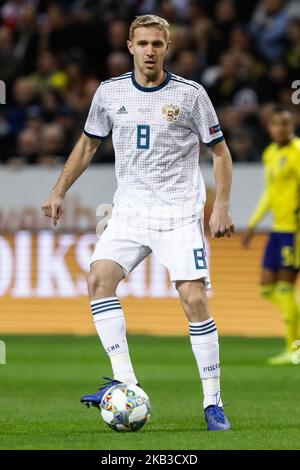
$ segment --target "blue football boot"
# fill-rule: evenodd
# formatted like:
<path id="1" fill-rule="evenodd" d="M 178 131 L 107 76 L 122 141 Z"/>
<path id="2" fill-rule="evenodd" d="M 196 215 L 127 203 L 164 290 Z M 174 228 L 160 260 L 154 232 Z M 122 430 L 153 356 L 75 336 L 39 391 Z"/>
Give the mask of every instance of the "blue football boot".
<path id="1" fill-rule="evenodd" d="M 106 377 L 101 377 L 107 381 L 109 381 L 100 385 L 99 391 L 94 394 L 82 396 L 80 401 L 88 407 L 94 406 L 95 407 L 100 408 L 100 404 L 103 397 L 108 390 L 112 387 L 121 383 L 123 382 Z M 140 387 L 139 383 L 135 384 Z"/>
<path id="2" fill-rule="evenodd" d="M 230 424 L 225 415 L 223 411 L 223 408 L 218 406 L 219 405 L 209 405 L 204 411 L 205 415 L 205 419 L 207 423 L 207 429 L 210 431 L 214 431 L 229 430 L 230 428 Z"/>
<path id="3" fill-rule="evenodd" d="M 106 392 L 112 387 L 121 383 L 120 381 L 111 379 L 107 377 L 103 377 L 103 379 L 109 381 L 100 385 L 99 391 L 94 394 L 86 395 L 82 396 L 80 401 L 88 407 L 94 406 L 95 407 L 100 408 L 100 404 L 103 397 Z"/>

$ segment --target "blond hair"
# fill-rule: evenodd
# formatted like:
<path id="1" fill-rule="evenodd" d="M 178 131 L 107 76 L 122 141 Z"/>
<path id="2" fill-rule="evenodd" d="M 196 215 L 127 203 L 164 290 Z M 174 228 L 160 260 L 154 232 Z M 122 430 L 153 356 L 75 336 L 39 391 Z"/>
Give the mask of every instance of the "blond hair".
<path id="1" fill-rule="evenodd" d="M 167 41 L 169 40 L 169 23 L 164 19 L 156 15 L 140 15 L 142 16 L 137 16 L 133 22 L 131 23 L 129 31 L 129 37 L 131 41 L 133 39 L 134 31 L 138 28 L 143 27 L 154 26 L 158 27 L 162 30 Z"/>

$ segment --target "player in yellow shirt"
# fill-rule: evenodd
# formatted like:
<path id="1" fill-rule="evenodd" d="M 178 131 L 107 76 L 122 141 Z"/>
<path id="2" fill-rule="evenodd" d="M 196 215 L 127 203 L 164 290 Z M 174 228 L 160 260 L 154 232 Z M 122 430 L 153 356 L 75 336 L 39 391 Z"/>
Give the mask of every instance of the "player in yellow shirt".
<path id="1" fill-rule="evenodd" d="M 265 175 L 265 189 L 249 222 L 247 230 L 242 239 L 243 246 L 248 247 L 253 236 L 255 228 L 268 212 L 272 213 L 274 221 L 273 227 L 265 250 L 261 280 L 261 293 L 264 297 L 278 306 L 284 317 L 286 328 L 285 336 L 286 342 L 286 350 L 278 356 L 269 359 L 269 365 L 293 363 L 294 341 L 299 339 L 298 330 L 300 312 L 295 285 L 298 271 L 300 266 L 299 245 L 300 233 L 299 220 L 300 198 L 300 138 L 295 136 L 293 117 L 290 111 L 282 108 L 276 108 L 270 117 L 269 132 L 273 141 L 265 150 L 262 157 Z"/>

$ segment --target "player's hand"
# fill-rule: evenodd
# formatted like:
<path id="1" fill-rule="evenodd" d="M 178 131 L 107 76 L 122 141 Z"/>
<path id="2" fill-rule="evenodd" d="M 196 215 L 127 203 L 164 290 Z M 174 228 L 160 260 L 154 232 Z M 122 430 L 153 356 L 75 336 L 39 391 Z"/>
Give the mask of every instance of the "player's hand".
<path id="1" fill-rule="evenodd" d="M 254 234 L 254 229 L 250 228 L 249 227 L 243 235 L 242 234 L 241 242 L 243 247 L 245 248 L 249 248 L 250 246 L 250 244 Z"/>
<path id="2" fill-rule="evenodd" d="M 223 207 L 214 207 L 209 223 L 210 228 L 211 232 L 212 238 L 218 238 L 226 236 L 229 237 L 234 233 L 234 224 L 230 213 L 227 207 L 221 208 Z"/>
<path id="3" fill-rule="evenodd" d="M 48 217 L 52 218 L 52 222 L 54 226 L 56 226 L 58 221 L 61 217 L 63 213 L 63 207 L 62 209 L 63 201 L 63 197 L 59 196 L 54 193 L 52 193 L 49 197 L 43 204 L 41 207 L 43 215 L 46 217 Z"/>

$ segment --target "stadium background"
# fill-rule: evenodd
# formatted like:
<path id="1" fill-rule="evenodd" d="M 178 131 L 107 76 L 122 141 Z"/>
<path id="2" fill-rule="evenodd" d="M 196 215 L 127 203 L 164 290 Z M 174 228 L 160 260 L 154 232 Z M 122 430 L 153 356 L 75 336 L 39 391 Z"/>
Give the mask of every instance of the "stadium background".
<path id="1" fill-rule="evenodd" d="M 270 0 L 259 1 L 223 0 L 212 2 L 207 0 L 83 1 L 0 1 L 0 79 L 6 83 L 6 104 L 0 106 L 0 159 L 1 163 L 0 246 L 0 279 L 1 333 L 94 333 L 86 297 L 85 274 L 88 269 L 88 257 L 95 239 L 96 209 L 99 204 L 110 203 L 115 184 L 113 173 L 114 157 L 110 138 L 101 146 L 83 182 L 77 183 L 67 198 L 66 218 L 55 231 L 39 214 L 41 202 L 46 198 L 55 181 L 60 168 L 82 130 L 93 93 L 102 80 L 131 70 L 131 61 L 125 45 L 129 23 L 135 15 L 154 12 L 170 21 L 172 42 L 165 66 L 175 73 L 204 84 L 218 112 L 221 125 L 234 159 L 234 187 L 232 199 L 232 209 L 238 232 L 242 231 L 262 188 L 261 153 L 268 141 L 266 122 L 272 108 L 279 102 L 291 108 L 295 114 L 298 135 L 300 128 L 300 107 L 292 103 L 292 81 L 298 78 L 300 58 L 300 7 L 298 1 Z M 250 252 L 242 250 L 238 234 L 231 240 L 209 241 L 214 290 L 211 300 L 212 311 L 217 320 L 221 334 L 258 335 L 281 335 L 283 326 L 279 314 L 258 296 L 259 269 L 265 234 L 258 235 Z M 129 332 L 168 335 L 186 334 L 186 321 L 164 269 L 151 258 L 124 282 L 119 293 L 126 311 Z M 200 160 L 208 187 L 207 219 L 213 200 L 212 159 L 203 147 Z M 261 230 L 270 229 L 271 220 L 267 219 Z"/>
<path id="2" fill-rule="evenodd" d="M 263 187 L 261 152 L 268 143 L 266 122 L 274 106 L 282 103 L 294 112 L 298 136 L 300 131 L 300 106 L 292 103 L 292 82 L 299 79 L 300 49 L 300 2 L 295 0 L 65 0 L 58 2 L 43 0 L 0 0 L 0 83 L 6 85 L 6 103 L 0 105 L 0 449 L 194 449 L 299 449 L 299 368 L 292 365 L 273 368 L 266 364 L 266 359 L 280 351 L 284 326 L 280 314 L 259 296 L 258 287 L 261 256 L 272 219 L 266 218 L 250 250 L 241 249 L 240 236 Z M 140 381 L 151 398 L 153 414 L 149 424 L 138 434 L 114 434 L 101 423 L 96 413 L 79 406 L 79 396 L 96 390 L 99 375 L 111 375 L 109 362 L 96 337 L 86 293 L 86 277 L 89 255 L 96 237 L 97 206 L 110 203 L 115 186 L 111 140 L 107 139 L 97 152 L 90 167 L 69 192 L 66 200 L 65 217 L 55 230 L 41 214 L 40 206 L 49 193 L 72 147 L 82 130 L 93 94 L 102 80 L 130 70 L 131 64 L 125 45 L 129 24 L 135 16 L 150 12 L 163 16 L 170 22 L 172 43 L 165 66 L 171 71 L 204 84 L 215 106 L 234 161 L 234 174 L 231 206 L 237 230 L 233 238 L 213 240 L 207 235 L 213 287 L 210 303 L 220 334 L 223 397 L 233 431 L 216 436 L 204 431 L 198 374 L 189 343 L 187 322 L 164 269 L 152 256 L 123 282 L 118 293 L 126 314 L 131 355 Z M 211 157 L 205 148 L 201 148 L 200 162 L 208 189 L 207 222 L 214 198 L 214 186 Z M 2 353 L 6 344 L 6 366 Z"/>

